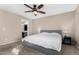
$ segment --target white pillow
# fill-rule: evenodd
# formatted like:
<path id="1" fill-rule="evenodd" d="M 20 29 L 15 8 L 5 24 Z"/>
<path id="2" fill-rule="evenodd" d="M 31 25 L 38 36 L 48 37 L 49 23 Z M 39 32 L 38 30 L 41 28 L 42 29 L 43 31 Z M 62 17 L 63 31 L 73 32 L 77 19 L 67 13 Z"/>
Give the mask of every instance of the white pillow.
<path id="1" fill-rule="evenodd" d="M 50 33 L 48 32 L 43 32 L 39 34 L 41 35 L 45 35 L 50 36 L 48 35 L 52 36 L 50 35 L 55 36 L 60 36 L 61 38 L 61 35 L 59 33 L 55 32 Z"/>

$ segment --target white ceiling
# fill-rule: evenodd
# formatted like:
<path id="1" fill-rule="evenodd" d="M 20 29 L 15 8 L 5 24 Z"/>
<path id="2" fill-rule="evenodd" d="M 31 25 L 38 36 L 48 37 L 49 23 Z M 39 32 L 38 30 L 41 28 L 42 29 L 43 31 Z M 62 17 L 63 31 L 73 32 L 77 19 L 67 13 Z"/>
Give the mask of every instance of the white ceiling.
<path id="1" fill-rule="evenodd" d="M 22 16 L 26 17 L 30 19 L 37 19 L 38 18 L 50 16 L 63 13 L 72 11 L 76 9 L 77 5 L 75 4 L 45 4 L 43 8 L 41 9 L 39 9 L 46 12 L 46 14 L 40 14 L 40 13 L 36 16 L 35 16 L 31 13 L 24 13 L 24 11 L 31 10 L 22 4 L 0 4 L 0 9 L 8 11 Z M 32 5 L 33 4 L 29 5 L 32 6 Z"/>

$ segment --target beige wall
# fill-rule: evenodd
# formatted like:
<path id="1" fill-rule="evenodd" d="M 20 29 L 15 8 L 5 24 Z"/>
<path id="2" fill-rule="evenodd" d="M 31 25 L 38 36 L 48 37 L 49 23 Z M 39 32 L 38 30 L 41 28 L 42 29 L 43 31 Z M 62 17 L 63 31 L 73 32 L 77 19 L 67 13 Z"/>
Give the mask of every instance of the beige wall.
<path id="1" fill-rule="evenodd" d="M 78 6 L 75 12 L 75 39 L 76 39 L 78 46 L 79 44 L 79 6 Z"/>
<path id="2" fill-rule="evenodd" d="M 18 41 L 19 39 L 20 41 L 21 35 L 21 19 L 23 19 L 25 18 L 18 15 L 13 14 L 5 11 L 0 10 L 0 45 L 8 44 L 14 42 Z"/>
<path id="3" fill-rule="evenodd" d="M 30 20 L 29 23 L 30 21 L 29 26 L 29 31 L 30 35 L 32 33 L 38 33 L 39 29 L 48 29 L 52 30 L 59 29 L 63 31 L 63 32 L 67 32 L 67 35 L 71 35 L 74 39 L 74 35 L 75 37 L 77 42 L 79 43 L 79 35 L 78 37 L 79 33 L 78 34 L 79 30 L 78 25 L 79 19 L 78 21 L 79 17 L 79 13 L 78 15 L 79 11 L 79 8 L 76 8 L 78 9 L 74 12 L 75 11 L 71 12 L 65 13 L 57 15 L 47 17 L 41 18 L 34 20 Z M 20 41 L 21 35 L 21 23 L 22 25 L 21 19 L 26 19 L 27 21 L 29 20 L 21 16 L 17 15 L 15 15 L 15 14 L 0 10 L 0 45 L 6 44 L 18 41 L 19 39 Z M 75 28 L 75 31 L 74 30 Z M 75 33 L 75 36 L 74 34 Z"/>
<path id="4" fill-rule="evenodd" d="M 66 31 L 67 35 L 72 35 L 70 36 L 74 37 L 74 12 L 67 12 L 69 13 L 65 13 L 57 15 L 47 17 L 43 18 L 38 18 L 40 19 L 33 20 L 32 27 L 33 25 L 32 31 L 33 33 L 37 33 L 38 32 L 40 28 L 43 29 L 48 29 L 52 30 L 59 29 L 63 31 L 65 33 Z"/>

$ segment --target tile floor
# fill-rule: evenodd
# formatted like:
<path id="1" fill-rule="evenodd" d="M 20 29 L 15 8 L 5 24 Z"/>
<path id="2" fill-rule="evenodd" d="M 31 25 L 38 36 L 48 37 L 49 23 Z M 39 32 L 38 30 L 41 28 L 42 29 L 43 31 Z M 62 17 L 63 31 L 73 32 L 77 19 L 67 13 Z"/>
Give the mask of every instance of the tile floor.
<path id="1" fill-rule="evenodd" d="M 24 47 L 21 43 L 22 42 L 16 42 L 18 43 L 13 43 L 9 45 L 3 46 L 0 47 L 0 55 L 44 55 L 44 54 L 36 50 Z M 79 55 L 79 51 L 75 46 L 69 45 L 63 45 L 63 51 L 64 51 L 63 55 Z"/>

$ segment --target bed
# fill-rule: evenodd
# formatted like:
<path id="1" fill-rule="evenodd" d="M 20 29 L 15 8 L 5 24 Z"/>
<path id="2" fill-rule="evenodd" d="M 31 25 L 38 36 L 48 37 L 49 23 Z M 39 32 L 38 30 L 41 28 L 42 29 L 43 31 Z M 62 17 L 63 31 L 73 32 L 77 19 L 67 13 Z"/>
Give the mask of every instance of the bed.
<path id="1" fill-rule="evenodd" d="M 62 50 L 62 31 L 60 30 L 41 30 L 39 34 L 33 34 L 35 35 L 28 36 L 22 39 L 23 45 L 27 47 L 35 49 L 43 53 L 43 54 L 50 55 L 58 55 L 63 53 Z"/>

